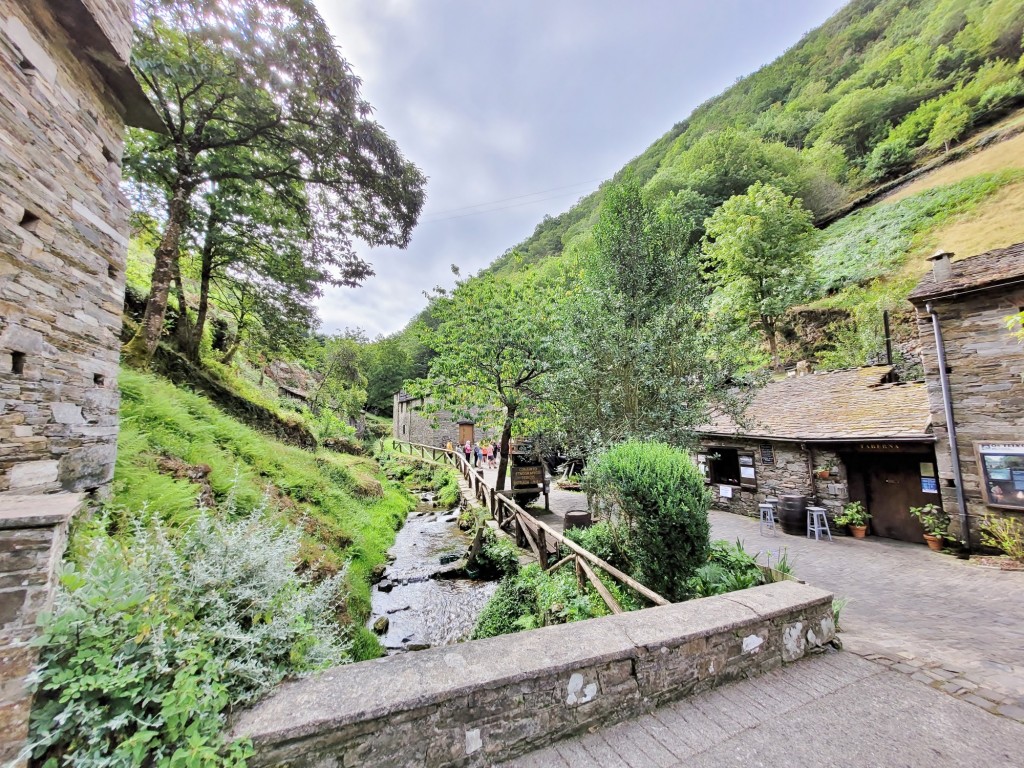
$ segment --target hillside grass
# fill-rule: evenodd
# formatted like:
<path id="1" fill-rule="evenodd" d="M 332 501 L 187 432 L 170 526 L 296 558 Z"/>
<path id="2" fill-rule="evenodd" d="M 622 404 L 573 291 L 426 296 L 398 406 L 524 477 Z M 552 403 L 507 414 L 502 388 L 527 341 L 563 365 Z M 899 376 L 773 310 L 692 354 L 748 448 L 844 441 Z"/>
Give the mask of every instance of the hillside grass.
<path id="1" fill-rule="evenodd" d="M 357 659 L 380 655 L 380 647 L 373 635 L 363 628 L 370 611 L 370 576 L 374 566 L 385 562 L 386 552 L 415 502 L 403 488 L 383 478 L 373 460 L 321 450 L 314 453 L 280 443 L 227 416 L 204 397 L 180 389 L 154 376 L 123 368 L 119 381 L 122 393 L 121 422 L 109 531 L 115 537 L 130 530 L 132 522 L 144 508 L 176 528 L 195 520 L 203 482 L 174 478 L 167 468 L 177 462 L 189 466 L 206 465 L 210 470 L 205 476 L 219 509 L 233 495 L 235 514 L 244 515 L 268 504 L 303 530 L 299 567 L 324 575 L 338 573 L 346 563 L 347 615 L 339 618 L 355 627 Z"/>

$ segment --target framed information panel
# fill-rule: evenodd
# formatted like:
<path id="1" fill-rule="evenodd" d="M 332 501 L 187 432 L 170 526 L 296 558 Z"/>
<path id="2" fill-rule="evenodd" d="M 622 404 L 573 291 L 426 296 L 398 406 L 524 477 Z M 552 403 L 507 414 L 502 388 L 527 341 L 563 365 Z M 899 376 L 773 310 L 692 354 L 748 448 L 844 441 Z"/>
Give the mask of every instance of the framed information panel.
<path id="1" fill-rule="evenodd" d="M 981 486 L 986 506 L 1024 511 L 1024 443 L 976 443 L 975 448 L 981 479 Z"/>

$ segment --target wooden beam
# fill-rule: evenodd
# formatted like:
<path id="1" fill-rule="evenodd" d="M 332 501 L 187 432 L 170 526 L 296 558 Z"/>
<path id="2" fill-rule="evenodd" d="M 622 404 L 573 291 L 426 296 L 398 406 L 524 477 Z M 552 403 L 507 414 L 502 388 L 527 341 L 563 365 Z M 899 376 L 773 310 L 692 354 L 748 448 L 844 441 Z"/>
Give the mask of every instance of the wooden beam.
<path id="1" fill-rule="evenodd" d="M 553 564 L 548 570 L 549 573 L 553 573 L 555 571 L 559 568 L 568 563 L 576 558 L 576 554 L 570 554 Z"/>
<path id="2" fill-rule="evenodd" d="M 604 561 L 552 529 L 541 521 L 535 518 L 512 500 L 506 497 L 506 502 L 513 511 L 531 519 L 535 525 L 542 528 L 558 543 L 579 555 L 593 565 L 599 567 L 610 575 L 631 588 L 656 605 L 667 605 L 671 602 L 654 592 L 618 569 Z"/>
<path id="3" fill-rule="evenodd" d="M 618 614 L 624 611 L 607 588 L 585 561 L 581 560 L 580 565 L 587 577 L 604 601 L 613 614 Z"/>

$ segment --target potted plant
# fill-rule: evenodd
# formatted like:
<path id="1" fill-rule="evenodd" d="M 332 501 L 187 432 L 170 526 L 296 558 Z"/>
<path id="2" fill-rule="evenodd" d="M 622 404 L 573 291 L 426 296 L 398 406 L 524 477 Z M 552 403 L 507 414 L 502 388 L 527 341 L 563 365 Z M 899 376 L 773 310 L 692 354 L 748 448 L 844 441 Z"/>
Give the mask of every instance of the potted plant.
<path id="1" fill-rule="evenodd" d="M 858 501 L 854 501 L 845 505 L 841 514 L 835 517 L 836 524 L 847 526 L 851 534 L 855 538 L 864 538 L 866 534 L 867 526 L 870 515 L 866 510 L 862 502 Z"/>
<path id="2" fill-rule="evenodd" d="M 950 518 L 941 508 L 934 504 L 929 503 L 919 507 L 911 507 L 908 512 L 919 521 L 925 529 L 924 538 L 930 549 L 937 551 L 942 550 L 943 540 L 950 523 Z"/>
<path id="3" fill-rule="evenodd" d="M 814 469 L 814 473 L 817 478 L 822 479 L 828 479 L 833 471 L 835 464 L 830 462 Z"/>

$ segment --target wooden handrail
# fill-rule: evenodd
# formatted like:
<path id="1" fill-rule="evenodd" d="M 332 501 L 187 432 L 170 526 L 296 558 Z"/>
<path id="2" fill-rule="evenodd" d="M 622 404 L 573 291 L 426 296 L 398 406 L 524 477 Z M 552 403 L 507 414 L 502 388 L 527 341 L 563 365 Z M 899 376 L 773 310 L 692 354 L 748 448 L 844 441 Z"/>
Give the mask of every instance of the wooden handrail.
<path id="1" fill-rule="evenodd" d="M 629 587 L 655 605 L 669 605 L 668 600 L 561 534 L 528 512 L 504 493 L 491 488 L 487 483 L 482 472 L 471 465 L 462 452 L 418 444 L 391 440 L 395 446 L 410 445 L 410 456 L 413 448 L 427 449 L 445 455 L 465 478 L 474 494 L 479 500 L 482 496 L 499 525 L 503 524 L 503 505 L 511 512 L 510 516 L 523 531 L 524 537 L 543 568 L 547 565 L 547 538 L 568 549 L 575 557 L 578 567 L 587 577 L 614 613 L 619 613 L 623 610 L 590 566 L 598 567 L 620 582 Z M 550 570 L 565 564 L 569 558 L 562 558 Z M 544 557 L 541 556 L 541 548 L 534 535 L 544 543 Z M 531 525 L 538 532 L 531 535 Z"/>

